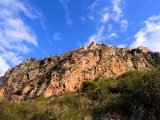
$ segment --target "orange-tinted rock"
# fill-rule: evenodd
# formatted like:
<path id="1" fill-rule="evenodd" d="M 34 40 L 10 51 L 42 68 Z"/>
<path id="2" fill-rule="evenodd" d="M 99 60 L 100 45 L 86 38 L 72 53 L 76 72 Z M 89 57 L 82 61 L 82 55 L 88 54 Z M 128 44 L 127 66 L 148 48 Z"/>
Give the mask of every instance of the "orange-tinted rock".
<path id="1" fill-rule="evenodd" d="M 62 55 L 58 57 L 59 56 L 53 56 L 46 58 L 42 60 L 38 60 L 30 59 L 25 61 L 19 65 L 14 68 L 10 69 L 3 77 L 0 77 L 0 99 L 6 98 L 13 101 L 20 101 L 42 95 L 48 97 L 66 92 L 73 92 L 78 90 L 84 80 L 93 80 L 97 79 L 101 77 L 114 78 L 130 70 L 146 70 L 153 69 L 154 65 L 159 64 L 160 58 L 160 53 L 155 53 L 151 52 L 146 48 L 142 47 L 136 48 L 138 49 L 132 48 L 127 49 L 125 48 L 117 48 L 110 45 L 98 44 L 94 42 L 88 46 L 78 49 Z M 141 51 L 136 50 L 140 49 Z"/>

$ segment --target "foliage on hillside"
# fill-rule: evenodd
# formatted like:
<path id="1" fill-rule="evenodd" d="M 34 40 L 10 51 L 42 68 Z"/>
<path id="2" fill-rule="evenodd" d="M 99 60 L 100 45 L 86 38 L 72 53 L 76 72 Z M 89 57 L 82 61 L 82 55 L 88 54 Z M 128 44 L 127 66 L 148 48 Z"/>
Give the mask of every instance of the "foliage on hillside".
<path id="1" fill-rule="evenodd" d="M 49 98 L 41 98 L 41 97 L 31 100 L 25 101 L 21 103 L 17 103 L 6 101 L 4 100 L 0 102 L 0 120 L 59 120 L 82 120 L 87 117 L 91 117 L 96 120 L 102 120 L 106 117 L 118 118 L 123 120 L 128 119 L 143 120 L 158 120 L 160 117 L 159 113 L 160 113 L 160 69 L 150 72 L 135 71 L 131 71 L 120 76 L 116 79 L 112 80 L 105 79 L 101 79 L 97 81 L 85 81 L 82 85 L 81 89 L 75 93 L 65 93 L 60 96 L 56 96 Z"/>

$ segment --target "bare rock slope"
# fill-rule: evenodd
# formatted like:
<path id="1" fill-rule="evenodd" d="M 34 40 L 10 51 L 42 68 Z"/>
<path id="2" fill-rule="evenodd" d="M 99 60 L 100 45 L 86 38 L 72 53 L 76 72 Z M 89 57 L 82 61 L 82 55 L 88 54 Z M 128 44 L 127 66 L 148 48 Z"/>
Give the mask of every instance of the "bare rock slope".
<path id="1" fill-rule="evenodd" d="M 160 53 L 156 52 L 152 52 L 148 49 L 144 47 L 134 48 L 117 48 L 113 46 L 102 44 L 98 44 L 94 42 L 89 45 L 82 48 L 76 49 L 68 53 L 64 54 L 60 56 L 53 56 L 46 58 L 42 60 L 37 60 L 31 59 L 27 60 L 15 67 L 7 71 L 5 75 L 0 78 L 0 99 L 5 98 L 14 101 L 20 101 L 32 98 L 43 95 L 43 96 L 48 97 L 66 92 L 73 92 L 80 88 L 81 85 L 84 80 L 93 80 L 97 79 L 101 77 L 114 78 L 130 70 L 149 70 L 160 64 Z"/>

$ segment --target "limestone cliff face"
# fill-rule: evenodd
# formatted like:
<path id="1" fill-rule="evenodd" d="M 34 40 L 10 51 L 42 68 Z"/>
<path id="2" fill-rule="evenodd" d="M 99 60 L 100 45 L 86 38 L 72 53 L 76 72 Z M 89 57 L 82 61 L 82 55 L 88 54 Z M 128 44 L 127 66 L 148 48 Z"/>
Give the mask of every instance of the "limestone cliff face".
<path id="1" fill-rule="evenodd" d="M 149 70 L 153 68 L 160 63 L 160 53 L 155 53 L 144 47 L 140 47 L 135 49 L 133 48 L 117 48 L 113 46 L 102 44 L 97 44 L 93 42 L 93 43 L 88 46 L 84 46 L 83 48 L 77 49 L 66 54 L 59 56 L 53 56 L 46 58 L 42 60 L 38 60 L 30 59 L 25 61 L 19 65 L 7 71 L 5 75 L 0 78 L 0 99 L 6 98 L 13 101 L 20 101 L 32 98 L 43 95 L 43 96 L 48 97 L 66 92 L 73 92 L 80 88 L 81 84 L 84 80 L 94 80 L 103 77 L 113 78 L 118 76 L 122 74 L 127 71 L 136 69 L 137 70 Z"/>

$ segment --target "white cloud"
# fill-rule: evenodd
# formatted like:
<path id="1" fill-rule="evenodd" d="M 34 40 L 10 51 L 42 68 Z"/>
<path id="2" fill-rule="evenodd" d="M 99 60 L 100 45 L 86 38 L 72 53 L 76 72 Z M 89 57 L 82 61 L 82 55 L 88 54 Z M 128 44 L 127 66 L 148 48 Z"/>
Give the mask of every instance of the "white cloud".
<path id="1" fill-rule="evenodd" d="M 126 48 L 126 44 L 121 44 L 116 47 L 120 48 Z"/>
<path id="2" fill-rule="evenodd" d="M 59 0 L 59 1 L 62 5 L 65 11 L 66 18 L 66 22 L 68 26 L 69 25 L 73 24 L 73 21 L 70 15 L 68 7 L 68 2 L 69 4 L 70 0 Z"/>
<path id="3" fill-rule="evenodd" d="M 6 63 L 8 61 L 15 65 L 19 64 L 21 61 L 22 57 L 13 52 L 6 52 L 1 55 L 1 56 L 4 60 L 5 58 Z"/>
<path id="4" fill-rule="evenodd" d="M 0 76 L 2 76 L 10 67 L 2 57 L 0 57 Z"/>
<path id="5" fill-rule="evenodd" d="M 95 18 L 97 19 L 94 19 L 97 24 L 97 28 L 102 28 L 103 25 L 103 32 L 100 35 L 99 33 L 102 29 L 97 29 L 97 32 L 89 37 L 88 43 L 91 43 L 92 41 L 103 42 L 107 40 L 112 40 L 116 38 L 118 38 L 118 33 L 126 31 L 126 30 L 128 26 L 128 21 L 125 17 L 124 19 L 123 10 L 123 4 L 124 0 L 113 0 L 110 4 L 103 0 L 97 0 L 91 4 L 89 8 L 90 8 L 91 12 L 90 11 L 90 16 L 94 16 L 92 18 L 96 17 Z M 115 31 L 115 28 L 119 28 L 117 29 Z M 116 25 L 118 26 L 114 26 L 114 24 Z"/>
<path id="6" fill-rule="evenodd" d="M 118 38 L 118 35 L 116 33 L 112 33 L 108 35 L 104 35 L 105 31 L 105 27 L 102 25 L 97 31 L 97 33 L 93 35 L 89 38 L 89 40 L 87 44 L 89 44 L 94 41 L 99 43 L 104 41 L 108 39 Z"/>
<path id="7" fill-rule="evenodd" d="M 10 39 L 7 41 L 13 42 L 24 42 L 22 41 L 30 43 L 34 45 L 38 45 L 37 39 L 34 33 L 29 26 L 26 25 L 22 19 L 18 18 L 7 18 L 3 24 L 4 26 L 5 24 L 4 32 L 3 30 L 4 35 L 12 39 Z M 14 41 L 13 40 L 14 38 Z"/>
<path id="8" fill-rule="evenodd" d="M 131 46 L 134 47 L 143 46 L 147 47 L 152 50 L 155 51 L 160 51 L 160 46 L 159 48 L 160 42 L 160 15 L 156 16 L 153 16 L 149 18 L 145 21 L 144 22 L 145 26 L 144 24 L 144 27 L 139 30 L 135 36 L 135 40 L 136 39 L 132 44 Z"/>
<path id="9" fill-rule="evenodd" d="M 81 21 L 85 22 L 86 20 L 86 18 L 82 16 L 81 19 Z"/>
<path id="10" fill-rule="evenodd" d="M 98 29 L 98 32 L 90 37 L 88 43 L 86 44 L 89 44 L 94 41 L 96 42 L 100 42 L 106 39 L 107 38 L 103 36 L 104 30 L 104 28 L 106 27 L 102 26 Z"/>
<path id="11" fill-rule="evenodd" d="M 36 46 L 38 46 L 38 43 L 37 38 L 33 30 L 32 29 L 26 22 L 23 18 L 25 18 L 21 16 L 25 16 L 27 20 L 28 19 L 32 19 L 30 20 L 39 19 L 37 18 L 42 14 L 35 9 L 30 6 L 30 5 L 19 0 L 1 0 L 0 3 L 0 9 L 1 13 L 0 18 L 0 59 L 1 60 L 0 65 L 4 67 L 0 67 L 0 73 L 1 75 L 11 66 L 19 64 L 22 60 L 22 59 L 21 55 L 29 53 L 31 50 L 31 49 L 28 45 L 28 44 Z"/>
<path id="12" fill-rule="evenodd" d="M 61 40 L 62 38 L 61 39 L 61 34 L 59 33 L 54 33 L 53 38 L 53 40 Z"/>
<path id="13" fill-rule="evenodd" d="M 118 38 L 118 35 L 115 33 L 111 33 L 108 38 L 110 39 L 114 38 Z"/>
<path id="14" fill-rule="evenodd" d="M 128 22 L 127 19 L 122 19 L 120 22 L 121 28 L 122 30 L 120 31 L 124 32 L 127 28 L 128 26 Z"/>
<path id="15" fill-rule="evenodd" d="M 95 17 L 92 15 L 88 15 L 88 19 L 91 20 L 95 20 Z"/>
<path id="16" fill-rule="evenodd" d="M 114 13 L 113 16 L 113 18 L 116 22 L 117 21 L 122 17 L 122 11 L 121 4 L 122 0 L 113 0 L 112 2 L 113 8 L 112 9 Z"/>
<path id="17" fill-rule="evenodd" d="M 98 5 L 99 7 L 99 4 L 100 0 L 96 0 L 90 5 L 88 6 L 90 7 L 88 7 L 91 12 L 94 12 L 94 10 Z"/>
<path id="18" fill-rule="evenodd" d="M 113 13 L 112 11 L 112 18 L 115 22 L 119 23 L 121 28 L 121 32 L 123 32 L 127 29 L 128 25 L 128 20 L 124 18 L 122 7 L 122 2 L 123 4 L 124 0 L 113 0 L 112 3 L 112 7 L 113 5 L 112 9 Z"/>
<path id="19" fill-rule="evenodd" d="M 21 12 L 27 16 L 28 17 L 32 19 L 38 18 L 37 17 L 37 15 L 41 15 L 41 13 L 37 11 L 37 10 L 30 6 L 28 5 L 30 4 L 20 2 L 20 0 L 1 0 L 0 3 L 0 5 L 3 5 L 0 7 L 6 8 L 10 8 L 9 10 L 7 9 L 2 9 L 2 11 L 5 11 L 6 15 L 19 14 L 19 12 Z"/>
<path id="20" fill-rule="evenodd" d="M 104 24 L 109 21 L 110 17 L 110 16 L 109 12 L 107 12 L 103 14 L 101 20 Z"/>

